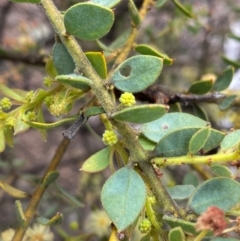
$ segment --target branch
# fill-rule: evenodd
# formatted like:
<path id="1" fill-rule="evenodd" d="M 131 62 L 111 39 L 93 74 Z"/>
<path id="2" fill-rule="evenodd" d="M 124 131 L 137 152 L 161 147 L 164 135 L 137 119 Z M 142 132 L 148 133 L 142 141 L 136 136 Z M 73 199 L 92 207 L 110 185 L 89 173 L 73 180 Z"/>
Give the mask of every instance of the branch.
<path id="1" fill-rule="evenodd" d="M 25 233 L 33 218 L 36 213 L 37 208 L 42 197 L 44 193 L 48 186 L 44 185 L 43 184 L 44 181 L 48 174 L 56 169 L 66 150 L 70 143 L 69 139 L 64 138 L 56 151 L 56 152 L 51 162 L 42 179 L 40 183 L 37 187 L 33 194 L 29 204 L 25 213 L 24 212 L 25 219 L 26 217 L 25 223 L 25 227 L 21 227 L 19 226 L 16 231 L 12 240 L 13 241 L 21 241 L 24 236 Z"/>

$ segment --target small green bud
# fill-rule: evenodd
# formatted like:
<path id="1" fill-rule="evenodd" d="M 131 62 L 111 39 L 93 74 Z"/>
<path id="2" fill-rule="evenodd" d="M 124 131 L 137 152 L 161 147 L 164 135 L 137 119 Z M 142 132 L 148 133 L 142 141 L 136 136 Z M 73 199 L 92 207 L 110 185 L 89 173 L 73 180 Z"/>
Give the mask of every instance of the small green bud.
<path id="1" fill-rule="evenodd" d="M 151 205 L 155 205 L 157 202 L 156 196 L 154 195 L 149 197 L 149 202 Z"/>
<path id="2" fill-rule="evenodd" d="M 52 78 L 48 76 L 46 77 L 44 77 L 44 79 L 43 84 L 47 87 L 51 87 L 53 84 Z"/>
<path id="3" fill-rule="evenodd" d="M 11 108 L 12 104 L 11 100 L 9 98 L 5 97 L 2 99 L 1 98 L 0 104 L 0 108 L 1 106 L 3 110 L 9 110 Z"/>
<path id="4" fill-rule="evenodd" d="M 33 100 L 34 95 L 34 91 L 32 90 L 28 92 L 26 96 L 26 100 L 29 102 L 31 102 L 32 98 Z"/>
<path id="5" fill-rule="evenodd" d="M 136 102 L 135 98 L 133 94 L 128 92 L 124 92 L 123 95 L 122 93 L 119 99 L 120 102 L 123 106 L 128 107 L 134 105 Z"/>
<path id="6" fill-rule="evenodd" d="M 14 118 L 16 117 L 10 116 L 5 120 L 5 127 L 8 128 L 14 127 L 16 119 Z"/>
<path id="7" fill-rule="evenodd" d="M 26 114 L 26 116 L 27 120 L 31 121 L 35 121 L 36 119 L 36 115 L 34 111 L 28 111 Z"/>
<path id="8" fill-rule="evenodd" d="M 104 135 L 103 133 L 102 139 L 105 145 L 107 145 L 111 146 L 117 143 L 118 139 L 117 136 L 113 130 L 105 130 Z"/>
<path id="9" fill-rule="evenodd" d="M 147 233 L 151 231 L 151 227 L 152 225 L 150 221 L 148 220 L 150 219 L 145 219 L 140 223 L 139 228 L 140 232 L 143 233 Z"/>
<path id="10" fill-rule="evenodd" d="M 44 102 L 47 107 L 51 107 L 49 106 L 52 105 L 54 102 L 54 96 L 50 95 L 51 96 L 48 96 L 44 98 Z"/>
<path id="11" fill-rule="evenodd" d="M 74 230 L 78 230 L 79 228 L 79 223 L 76 221 L 72 221 L 69 225 L 70 229 Z"/>

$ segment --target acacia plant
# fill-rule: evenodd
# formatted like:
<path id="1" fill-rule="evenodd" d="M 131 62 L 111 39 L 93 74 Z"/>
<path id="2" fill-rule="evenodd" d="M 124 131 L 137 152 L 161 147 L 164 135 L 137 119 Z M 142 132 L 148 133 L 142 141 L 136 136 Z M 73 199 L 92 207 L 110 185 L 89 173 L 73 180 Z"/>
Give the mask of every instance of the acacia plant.
<path id="1" fill-rule="evenodd" d="M 98 115 L 105 128 L 102 139 L 106 147 L 88 158 L 81 167 L 81 171 L 92 173 L 99 172 L 108 167 L 112 169 L 112 175 L 103 186 L 101 193 L 101 202 L 112 222 L 110 240 L 117 240 L 121 235 L 130 239 L 134 229 L 138 228 L 144 235 L 142 240 L 164 240 L 177 241 L 192 240 L 199 241 L 207 238 L 213 240 L 235 240 L 229 231 L 239 231 L 239 217 L 240 185 L 237 180 L 240 155 L 240 130 L 232 130 L 228 133 L 212 128 L 203 110 L 199 107 L 198 102 L 216 102 L 222 110 L 228 108 L 234 101 L 237 96 L 221 94 L 230 85 L 234 71 L 232 67 L 225 68 L 215 81 L 211 79 L 196 81 L 186 90 L 187 94 L 169 95 L 160 103 L 158 96 L 162 93 L 158 86 L 152 87 L 159 76 L 164 66 L 173 64 L 174 60 L 157 50 L 146 44 L 137 42 L 138 30 L 150 8 L 156 7 L 154 0 L 144 0 L 139 10 L 133 0 L 126 1 L 131 18 L 131 32 L 126 33 L 111 46 L 106 46 L 99 40 L 109 32 L 114 22 L 114 10 L 122 0 L 94 0 L 75 4 L 64 12 L 60 12 L 51 0 L 13 0 L 18 2 L 38 3 L 46 14 L 56 33 L 56 42 L 46 66 L 47 75 L 44 81 L 50 88 L 28 92 L 12 89 L 4 85 L 0 86 L 1 93 L 5 96 L 1 101 L 1 121 L 0 138 L 1 152 L 6 144 L 13 147 L 13 135 L 25 131 L 30 127 L 38 129 L 44 137 L 47 130 L 71 122 L 75 122 L 64 134 L 63 140 L 40 182 L 32 194 L 27 210 L 22 210 L 20 201 L 16 200 L 16 207 L 19 223 L 12 241 L 20 241 L 35 215 L 39 203 L 47 187 L 56 180 L 59 174 L 56 170 L 61 158 L 80 127 L 87 122 L 89 117 Z M 190 165 L 204 176 L 205 181 L 197 185 L 180 185 L 167 188 L 162 179 L 162 170 L 167 166 Z M 103 52 L 85 52 L 76 39 L 87 41 L 97 41 Z M 196 15 L 176 0 L 173 0 L 174 6 L 183 14 L 201 24 Z M 45 123 L 42 108 L 43 104 L 47 106 L 50 113 L 55 116 L 63 116 L 61 120 L 53 123 Z M 198 116 L 180 111 L 179 103 L 193 101 Z M 15 197 L 23 197 L 27 194 L 2 182 L 1 187 Z M 79 98 L 84 99 L 84 104 L 75 115 L 65 117 Z M 58 214 L 50 220 L 43 220 L 47 226 L 61 221 L 62 215 Z M 138 94 L 154 97 L 156 103 L 145 103 Z M 202 164 L 208 165 L 211 171 L 203 171 Z M 236 167 L 232 172 L 228 167 L 229 163 Z M 167 2 L 158 0 L 158 7 Z M 139 129 L 131 123 L 142 125 Z"/>

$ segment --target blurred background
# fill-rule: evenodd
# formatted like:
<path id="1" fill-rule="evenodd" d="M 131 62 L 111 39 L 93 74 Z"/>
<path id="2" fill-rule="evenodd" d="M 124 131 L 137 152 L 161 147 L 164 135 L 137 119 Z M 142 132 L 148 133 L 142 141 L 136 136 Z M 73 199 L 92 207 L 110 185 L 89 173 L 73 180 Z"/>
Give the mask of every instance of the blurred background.
<path id="1" fill-rule="evenodd" d="M 198 22 L 183 15 L 170 0 L 161 6 L 160 1 L 150 10 L 145 20 L 141 25 L 137 42 L 150 44 L 162 51 L 175 60 L 171 66 L 164 66 L 157 83 L 163 85 L 173 93 L 186 93 L 191 83 L 198 80 L 207 75 L 214 79 L 214 76 L 219 75 L 228 65 L 223 56 L 233 61 L 240 61 L 240 0 L 228 0 L 224 1 L 214 0 L 180 0 L 185 6 L 198 16 Z M 79 169 L 86 158 L 99 150 L 104 146 L 100 138 L 104 129 L 98 117 L 91 117 L 87 125 L 82 127 L 68 149 L 59 167 L 60 176 L 57 181 L 59 186 L 70 194 L 66 195 L 54 186 L 49 187 L 40 204 L 38 212 L 43 216 L 50 217 L 61 211 L 64 216 L 63 225 L 51 228 L 58 240 L 67 240 L 65 233 L 74 236 L 89 234 L 88 238 L 105 240 L 109 231 L 106 227 L 109 223 L 102 209 L 99 197 L 103 183 L 111 173 L 109 169 L 97 174 L 88 174 L 80 172 Z M 7 0 L 0 0 L 0 83 L 12 88 L 19 88 L 28 91 L 44 88 L 43 82 L 46 75 L 45 64 L 51 54 L 55 39 L 54 32 L 40 5 L 14 3 Z M 62 139 L 62 131 L 66 130 L 69 125 L 49 131 L 46 142 L 42 140 L 41 136 L 37 130 L 31 129 L 14 137 L 14 148 L 7 147 L 4 152 L 0 154 L 0 179 L 22 190 L 31 193 L 44 172 Z M 239 128 L 239 106 L 235 106 L 231 109 L 221 113 L 214 104 L 204 104 L 203 108 L 207 112 L 212 123 L 220 129 Z M 131 28 L 131 19 L 128 12 L 127 0 L 123 0 L 115 9 L 116 21 L 111 31 L 102 40 L 107 46 L 127 30 Z M 11 197 L 0 189 L 0 231 L 16 227 L 16 215 L 14 211 L 15 198 Z M 189 167 L 179 167 L 166 170 L 168 179 L 167 186 L 183 182 L 184 175 L 189 171 Z M 102 51 L 96 42 L 89 42 L 79 41 L 84 51 Z M 79 1 L 69 0 L 56 0 L 55 2 L 59 10 L 63 11 Z M 234 80 L 229 90 L 240 91 L 240 72 L 236 69 Z M 52 122 L 58 120 L 45 109 L 44 113 L 47 121 Z M 28 200 L 21 200 L 24 209 L 28 203 Z M 140 8 L 142 0 L 136 0 L 136 5 Z M 98 134 L 99 138 L 92 134 L 89 127 Z M 192 108 L 183 105 L 182 107 L 187 109 Z M 71 199 L 72 194 L 77 200 Z M 170 177 L 174 174 L 175 178 Z"/>

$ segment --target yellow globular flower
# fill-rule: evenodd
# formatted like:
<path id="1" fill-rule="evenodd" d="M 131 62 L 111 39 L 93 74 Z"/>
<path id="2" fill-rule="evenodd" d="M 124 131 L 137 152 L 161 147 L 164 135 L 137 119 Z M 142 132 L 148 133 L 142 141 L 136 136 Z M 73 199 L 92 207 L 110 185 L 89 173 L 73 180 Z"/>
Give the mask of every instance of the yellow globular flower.
<path id="1" fill-rule="evenodd" d="M 151 205 L 155 205 L 157 203 L 157 199 L 155 195 L 148 197 L 149 199 L 149 201 Z"/>
<path id="2" fill-rule="evenodd" d="M 0 107 L 5 110 L 9 110 L 11 108 L 12 104 L 10 99 L 6 97 L 5 97 L 1 99 L 0 102 Z"/>
<path id="3" fill-rule="evenodd" d="M 44 98 L 44 102 L 47 107 L 50 107 L 54 102 L 54 96 L 50 95 L 51 96 L 48 96 Z"/>
<path id="4" fill-rule="evenodd" d="M 10 128 L 14 127 L 16 119 L 15 117 L 11 116 L 10 116 L 5 120 L 4 127 L 9 128 Z"/>
<path id="5" fill-rule="evenodd" d="M 26 98 L 27 102 L 31 102 L 34 96 L 34 91 L 32 90 L 28 92 L 25 98 Z"/>
<path id="6" fill-rule="evenodd" d="M 150 221 L 148 220 L 150 219 L 146 219 L 142 220 L 142 221 L 139 225 L 139 229 L 141 233 L 147 233 L 151 231 L 151 227 L 152 225 Z"/>
<path id="7" fill-rule="evenodd" d="M 51 87 L 53 84 L 52 78 L 47 76 L 48 77 L 44 77 L 44 82 L 43 82 L 46 87 Z"/>
<path id="8" fill-rule="evenodd" d="M 122 94 L 121 95 L 119 99 L 120 102 L 123 106 L 128 107 L 134 105 L 136 102 L 135 97 L 132 93 L 126 92 L 125 92 Z"/>
<path id="9" fill-rule="evenodd" d="M 36 115 L 34 111 L 28 111 L 26 114 L 26 116 L 27 120 L 31 121 L 35 121 L 36 119 Z"/>
<path id="10" fill-rule="evenodd" d="M 103 132 L 102 141 L 103 141 L 105 145 L 107 145 L 111 146 L 117 143 L 118 139 L 116 133 L 112 130 L 105 130 L 104 134 Z"/>

